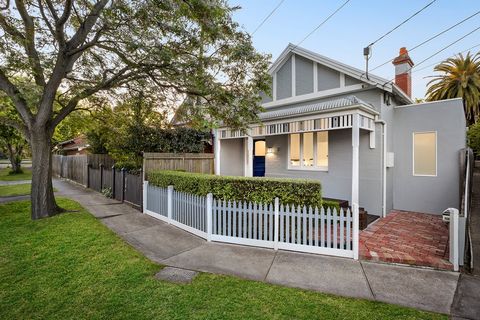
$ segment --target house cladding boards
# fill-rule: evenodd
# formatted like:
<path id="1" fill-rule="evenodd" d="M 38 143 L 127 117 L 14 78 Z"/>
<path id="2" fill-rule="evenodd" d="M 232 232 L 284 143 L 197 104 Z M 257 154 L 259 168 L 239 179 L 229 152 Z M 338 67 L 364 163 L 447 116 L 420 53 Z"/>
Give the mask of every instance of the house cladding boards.
<path id="1" fill-rule="evenodd" d="M 337 71 L 327 67 L 320 64 L 317 64 L 317 90 L 320 91 L 338 88 L 340 87 L 340 79 L 341 73 Z"/>
<path id="2" fill-rule="evenodd" d="M 276 73 L 276 99 L 278 100 L 291 97 L 292 95 L 292 57 L 289 57 L 286 61 Z"/>
<path id="3" fill-rule="evenodd" d="M 345 86 L 349 86 L 353 85 L 360 84 L 363 82 L 355 78 L 351 77 L 347 75 L 345 75 Z"/>
<path id="4" fill-rule="evenodd" d="M 267 103 L 273 101 L 272 97 L 271 97 L 265 93 L 264 92 L 260 92 L 261 102 L 262 103 Z"/>
<path id="5" fill-rule="evenodd" d="M 331 90 L 362 84 L 362 81 L 353 77 L 331 68 L 330 67 L 299 54 L 290 54 L 277 68 L 274 72 L 272 82 L 275 87 L 272 93 L 274 97 L 269 97 L 263 93 L 260 93 L 262 99 L 262 103 L 267 103 L 278 100 L 295 97 L 299 97 L 313 93 Z"/>
<path id="6" fill-rule="evenodd" d="M 296 55 L 295 60 L 295 79 L 296 95 L 301 95 L 310 93 L 314 92 L 314 81 L 313 68 L 314 62 L 311 60 L 298 55 Z"/>

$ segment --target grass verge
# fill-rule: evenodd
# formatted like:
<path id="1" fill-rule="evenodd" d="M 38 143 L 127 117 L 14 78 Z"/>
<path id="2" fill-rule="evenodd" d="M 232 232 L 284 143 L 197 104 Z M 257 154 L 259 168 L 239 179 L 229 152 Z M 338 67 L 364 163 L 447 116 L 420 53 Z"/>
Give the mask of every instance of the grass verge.
<path id="1" fill-rule="evenodd" d="M 25 195 L 29 195 L 31 192 L 31 185 L 32 184 L 28 183 L 27 184 L 23 184 L 7 185 L 0 186 L 0 197 L 7 197 Z M 58 191 L 54 187 L 54 192 Z"/>
<path id="2" fill-rule="evenodd" d="M 8 173 L 12 170 L 9 168 L 2 168 L 4 169 L 0 169 L 0 181 L 12 181 L 27 180 L 31 180 L 32 177 L 30 169 L 23 168 L 21 169 L 25 172 L 18 174 L 10 174 Z"/>
<path id="3" fill-rule="evenodd" d="M 6 185 L 0 186 L 0 197 L 8 197 L 12 196 L 29 195 L 31 192 L 31 184 L 17 184 L 15 185 Z"/>
<path id="4" fill-rule="evenodd" d="M 29 201 L 23 201 L 0 205 L 0 297 L 0 319 L 154 319 L 354 319 L 447 319 L 444 316 L 388 304 L 364 300 L 345 298 L 314 292 L 282 287 L 228 276 L 201 274 L 189 286 L 157 281 L 154 276 L 162 267 L 153 263 L 124 242 L 74 201 L 58 198 L 59 205 L 70 210 L 81 210 L 37 221 L 31 221 L 29 217 Z"/>

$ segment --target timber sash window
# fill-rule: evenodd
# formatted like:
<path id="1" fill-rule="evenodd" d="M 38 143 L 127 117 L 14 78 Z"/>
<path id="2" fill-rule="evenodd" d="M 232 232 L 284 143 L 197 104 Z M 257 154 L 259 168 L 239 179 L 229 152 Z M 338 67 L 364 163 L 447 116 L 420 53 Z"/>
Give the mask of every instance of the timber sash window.
<path id="1" fill-rule="evenodd" d="M 292 134 L 289 135 L 289 150 L 288 169 L 299 169 L 324 171 L 328 170 L 328 131 L 321 131 L 319 132 L 312 132 Z"/>
<path id="2" fill-rule="evenodd" d="M 413 132 L 413 176 L 437 176 L 437 137 L 436 132 Z"/>

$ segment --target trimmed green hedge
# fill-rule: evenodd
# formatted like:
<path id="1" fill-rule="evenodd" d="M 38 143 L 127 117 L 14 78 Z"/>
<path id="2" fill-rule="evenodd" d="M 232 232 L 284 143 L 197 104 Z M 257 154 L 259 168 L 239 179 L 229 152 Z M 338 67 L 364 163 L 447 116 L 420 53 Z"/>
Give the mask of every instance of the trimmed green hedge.
<path id="1" fill-rule="evenodd" d="M 336 208 L 338 213 L 340 209 L 340 203 L 339 205 L 338 201 L 332 200 L 327 200 L 323 199 L 322 202 L 323 207 L 327 208 L 330 207 L 333 211 L 333 208 Z"/>
<path id="2" fill-rule="evenodd" d="M 257 178 L 221 176 L 173 171 L 155 171 L 148 174 L 147 180 L 153 185 L 164 188 L 172 184 L 178 191 L 204 196 L 211 192 L 215 198 L 227 200 L 244 201 L 250 201 L 260 203 L 273 203 L 276 196 L 282 204 L 321 206 L 322 202 L 321 183 L 316 181 L 299 179 Z"/>

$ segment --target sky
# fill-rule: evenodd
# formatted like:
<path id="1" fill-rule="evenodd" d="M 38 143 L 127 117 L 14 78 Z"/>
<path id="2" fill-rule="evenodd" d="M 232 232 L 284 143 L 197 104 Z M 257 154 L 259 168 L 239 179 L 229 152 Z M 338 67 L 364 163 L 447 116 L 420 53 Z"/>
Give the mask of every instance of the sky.
<path id="1" fill-rule="evenodd" d="M 351 0 L 341 10 L 300 45 L 300 46 L 328 57 L 361 69 L 365 70 L 364 48 L 430 2 L 432 0 Z M 278 9 L 252 37 L 255 48 L 260 52 L 272 55 L 272 62 L 276 59 L 289 43 L 297 44 L 327 17 L 345 2 L 345 0 L 285 0 Z M 480 0 L 437 0 L 425 10 L 373 46 L 369 64 L 371 69 L 397 56 L 400 47 L 411 48 L 473 14 L 480 10 Z M 477 45 L 471 50 L 473 54 L 480 51 L 480 30 L 478 30 L 412 70 L 413 98 L 423 98 L 434 67 L 430 65 Z M 233 18 L 247 32 L 251 33 L 278 4 L 281 0 L 228 0 L 231 6 L 241 6 L 239 10 L 234 13 Z M 480 13 L 472 18 L 444 34 L 409 53 L 414 63 L 418 63 L 480 26 Z M 371 73 L 390 80 L 394 78 L 394 66 L 389 63 Z"/>

